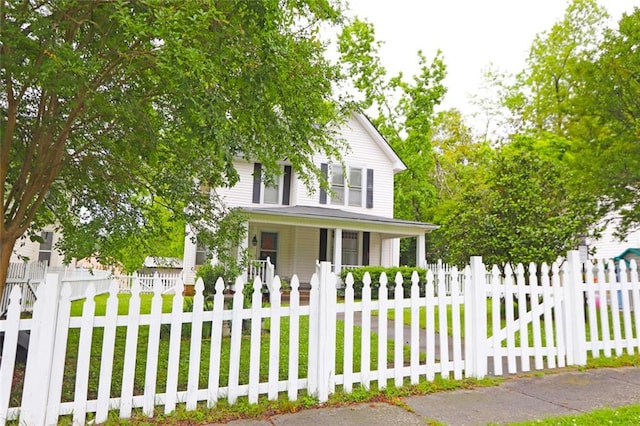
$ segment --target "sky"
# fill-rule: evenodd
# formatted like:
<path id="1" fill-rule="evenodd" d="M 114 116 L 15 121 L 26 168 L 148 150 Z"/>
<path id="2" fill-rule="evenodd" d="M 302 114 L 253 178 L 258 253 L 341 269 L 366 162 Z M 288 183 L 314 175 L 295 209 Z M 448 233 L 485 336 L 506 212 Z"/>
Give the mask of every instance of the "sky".
<path id="1" fill-rule="evenodd" d="M 550 29 L 555 22 L 561 20 L 568 4 L 567 0 L 348 0 L 352 13 L 373 23 L 376 33 L 376 38 L 384 43 L 380 51 L 381 61 L 391 76 L 401 71 L 407 76 L 413 76 L 418 70 L 417 50 L 422 50 L 430 63 L 438 49 L 442 50 L 448 74 L 444 82 L 448 90 L 440 109 L 456 108 L 467 114 L 472 114 L 473 108 L 469 101 L 469 94 L 478 94 L 482 81 L 483 71 L 492 64 L 500 70 L 515 73 L 523 69 L 528 52 L 535 35 Z M 599 4 L 605 8 L 612 17 L 612 27 L 625 12 L 631 12 L 634 6 L 640 7 L 640 0 L 599 0 Z"/>

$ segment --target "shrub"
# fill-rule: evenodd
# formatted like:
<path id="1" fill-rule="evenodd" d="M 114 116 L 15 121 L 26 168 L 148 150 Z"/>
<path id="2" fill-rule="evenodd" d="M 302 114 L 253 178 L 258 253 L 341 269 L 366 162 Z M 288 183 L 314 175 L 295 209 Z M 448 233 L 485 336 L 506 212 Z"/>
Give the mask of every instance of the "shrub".
<path id="1" fill-rule="evenodd" d="M 222 264 L 218 264 L 214 266 L 210 264 L 205 264 L 199 268 L 196 274 L 196 280 L 202 278 L 204 285 L 204 294 L 205 298 L 212 298 L 215 293 L 215 284 L 218 278 L 221 277 L 227 286 L 233 284 L 236 278 L 240 273 L 238 265 L 230 266 Z"/>
<path id="2" fill-rule="evenodd" d="M 405 297 L 409 297 L 411 292 L 411 276 L 415 270 L 418 274 L 420 279 L 419 283 L 420 295 L 424 297 L 424 290 L 426 282 L 426 269 L 408 266 L 396 267 L 368 266 L 363 267 L 348 269 L 343 269 L 340 275 L 341 281 L 345 283 L 348 273 L 352 273 L 354 280 L 354 289 L 355 297 L 361 298 L 363 283 L 363 278 L 366 272 L 369 272 L 371 279 L 372 298 L 377 300 L 380 283 L 380 277 L 383 271 L 386 275 L 388 280 L 387 285 L 389 298 L 393 298 L 395 291 L 395 277 L 399 271 L 403 279 L 403 289 Z"/>

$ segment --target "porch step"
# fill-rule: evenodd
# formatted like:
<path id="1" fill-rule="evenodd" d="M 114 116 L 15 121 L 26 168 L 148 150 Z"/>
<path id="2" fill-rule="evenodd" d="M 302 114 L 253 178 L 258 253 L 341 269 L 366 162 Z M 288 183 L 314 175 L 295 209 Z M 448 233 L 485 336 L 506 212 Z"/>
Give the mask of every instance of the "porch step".
<path id="1" fill-rule="evenodd" d="M 299 290 L 300 298 L 300 305 L 304 306 L 309 305 L 309 298 L 310 290 L 302 289 Z M 282 303 L 289 303 L 290 301 L 289 295 L 290 296 L 289 292 L 286 292 L 282 294 L 282 298 L 281 299 Z"/>

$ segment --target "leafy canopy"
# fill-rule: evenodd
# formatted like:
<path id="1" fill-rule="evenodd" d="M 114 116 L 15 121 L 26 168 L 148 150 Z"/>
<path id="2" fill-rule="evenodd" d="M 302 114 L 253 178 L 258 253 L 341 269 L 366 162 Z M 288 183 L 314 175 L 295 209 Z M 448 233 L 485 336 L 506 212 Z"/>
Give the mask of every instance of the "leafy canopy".
<path id="1" fill-rule="evenodd" d="M 260 161 L 268 172 L 276 173 L 278 161 L 288 157 L 296 173 L 308 184 L 318 175 L 310 155 L 319 151 L 336 158 L 340 149 L 329 129 L 340 120 L 340 105 L 332 98 L 332 85 L 340 80 L 338 70 L 324 58 L 324 46 L 317 32 L 321 25 L 338 25 L 341 18 L 340 4 L 331 0 L 264 0 L 159 2 L 152 0 L 99 2 L 66 0 L 44 2 L 4 0 L 0 14 L 1 109 L 0 190 L 2 194 L 0 234 L 2 256 L 0 280 L 3 284 L 9 257 L 16 240 L 30 230 L 55 222 L 68 238 L 62 246 L 68 256 L 96 255 L 104 262 L 120 261 L 121 250 L 132 235 L 143 239 L 159 230 L 158 210 L 166 210 L 171 221 L 188 222 L 202 230 L 218 228 L 221 240 L 227 241 L 231 227 L 222 218 L 228 213 L 217 197 L 200 190 L 200 185 L 212 188 L 234 184 L 238 177 L 231 162 L 238 157 Z M 227 220 L 235 226 L 240 220 Z"/>

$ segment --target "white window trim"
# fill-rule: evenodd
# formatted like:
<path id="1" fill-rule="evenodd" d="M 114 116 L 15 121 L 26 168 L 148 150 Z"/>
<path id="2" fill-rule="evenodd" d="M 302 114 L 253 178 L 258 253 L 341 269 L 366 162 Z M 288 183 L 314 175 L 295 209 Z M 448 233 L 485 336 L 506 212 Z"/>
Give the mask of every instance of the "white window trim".
<path id="1" fill-rule="evenodd" d="M 343 169 L 344 177 L 344 198 L 341 203 L 334 202 L 334 198 L 329 192 L 327 195 L 328 200 L 327 204 L 328 204 L 350 208 L 362 208 L 366 207 L 367 176 L 367 168 L 365 165 L 355 164 L 345 165 L 346 173 Z M 352 206 L 349 204 L 350 198 L 350 186 L 349 177 L 352 169 L 359 169 L 361 174 L 360 197 L 360 205 L 356 206 Z M 329 168 L 329 179 L 330 187 L 333 191 L 333 173 L 334 167 L 339 166 L 342 170 L 342 166 L 337 164 L 331 164 Z"/>
<path id="2" fill-rule="evenodd" d="M 362 266 L 362 259 L 363 255 L 362 251 L 363 231 L 358 231 L 346 229 L 342 229 L 343 237 L 345 232 L 353 232 L 357 233 L 357 265 L 345 265 L 348 266 Z M 327 257 L 329 261 L 333 262 L 334 256 L 334 248 L 335 230 L 330 229 L 330 232 L 327 233 L 327 246 L 328 250 Z M 344 252 L 344 244 L 342 244 L 342 249 Z M 340 255 L 342 260 L 343 252 Z M 346 266 L 342 263 L 342 267 Z"/>

